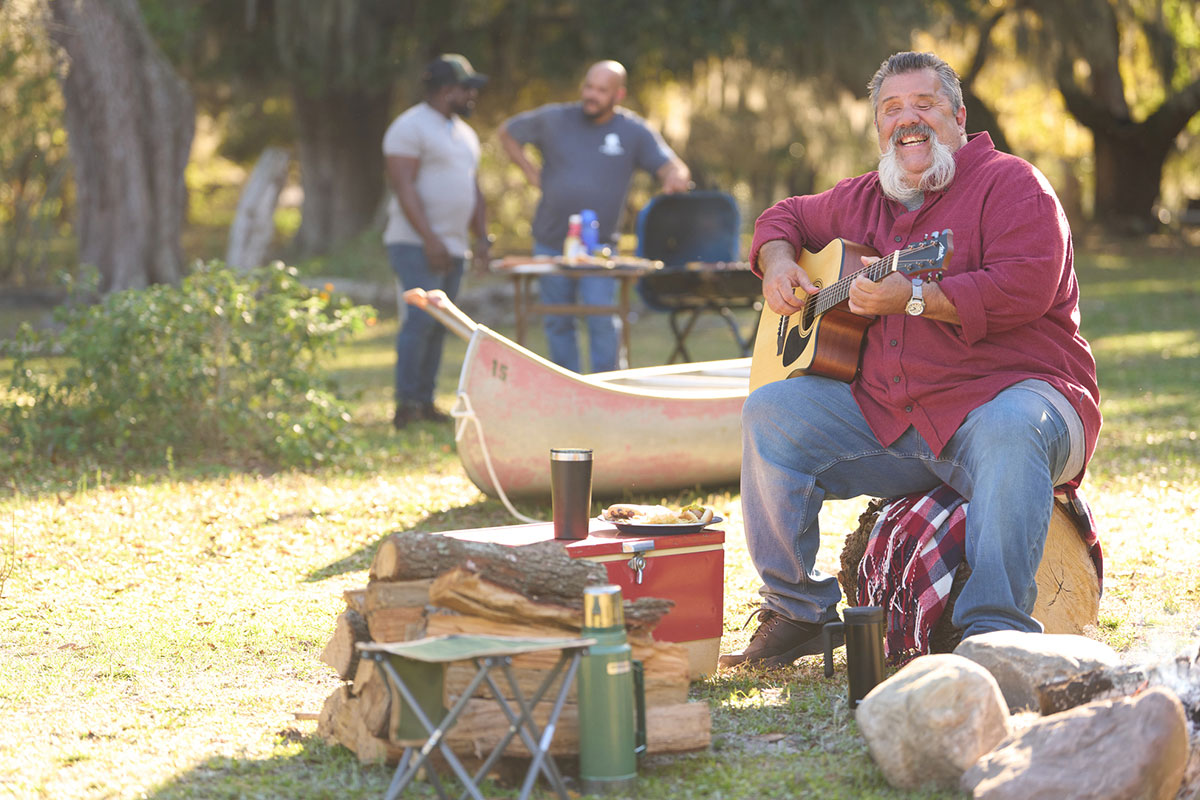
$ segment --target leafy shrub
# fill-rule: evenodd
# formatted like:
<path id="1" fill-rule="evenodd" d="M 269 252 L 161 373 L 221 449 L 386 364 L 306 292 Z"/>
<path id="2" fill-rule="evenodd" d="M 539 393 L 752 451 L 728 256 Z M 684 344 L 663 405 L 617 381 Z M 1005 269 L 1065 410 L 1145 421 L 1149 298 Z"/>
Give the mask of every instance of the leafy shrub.
<path id="1" fill-rule="evenodd" d="M 349 412 L 318 360 L 349 335 L 361 329 L 373 311 L 307 288 L 297 279 L 295 270 L 278 263 L 243 274 L 214 261 L 200 266 L 177 287 L 161 285 L 110 294 L 95 305 L 67 304 L 54 313 L 62 330 L 40 334 L 27 326 L 4 349 L 13 359 L 8 394 L 0 408 L 0 435 L 11 441 L 10 451 L 34 458 L 90 457 L 127 463 L 170 455 L 176 462 L 202 456 L 259 460 L 280 466 L 307 465 L 336 458 L 350 450 Z"/>

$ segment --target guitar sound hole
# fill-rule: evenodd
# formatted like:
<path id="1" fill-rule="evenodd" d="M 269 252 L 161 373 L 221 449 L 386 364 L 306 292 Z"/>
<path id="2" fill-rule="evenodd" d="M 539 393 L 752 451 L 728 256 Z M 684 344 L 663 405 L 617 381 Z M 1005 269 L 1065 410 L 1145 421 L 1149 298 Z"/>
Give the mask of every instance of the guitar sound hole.
<path id="1" fill-rule="evenodd" d="M 804 307 L 801 312 L 801 316 L 802 322 L 801 326 L 803 330 L 809 330 L 813 325 L 815 316 L 814 309 L 815 304 L 810 302 L 806 302 Z"/>

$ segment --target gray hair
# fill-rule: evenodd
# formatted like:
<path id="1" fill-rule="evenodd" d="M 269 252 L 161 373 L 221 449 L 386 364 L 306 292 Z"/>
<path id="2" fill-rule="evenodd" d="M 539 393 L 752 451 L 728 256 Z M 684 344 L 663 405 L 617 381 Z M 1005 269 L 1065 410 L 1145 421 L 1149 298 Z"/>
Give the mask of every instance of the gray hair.
<path id="1" fill-rule="evenodd" d="M 960 79 L 955 70 L 939 57 L 931 52 L 899 52 L 884 60 L 868 84 L 869 93 L 873 114 L 877 117 L 879 92 L 885 79 L 897 75 L 929 69 L 934 71 L 941 82 L 942 91 L 949 100 L 952 108 L 952 112 L 956 114 L 963 105 L 962 93 Z"/>

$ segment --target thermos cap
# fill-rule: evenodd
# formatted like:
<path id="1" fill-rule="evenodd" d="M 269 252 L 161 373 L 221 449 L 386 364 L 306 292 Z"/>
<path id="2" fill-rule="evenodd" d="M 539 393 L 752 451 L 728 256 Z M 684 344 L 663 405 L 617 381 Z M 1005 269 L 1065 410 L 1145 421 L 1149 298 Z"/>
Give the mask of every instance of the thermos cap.
<path id="1" fill-rule="evenodd" d="M 584 448 L 553 448 L 550 452 L 551 461 L 589 461 L 593 460 L 593 450 Z"/>
<path id="2" fill-rule="evenodd" d="M 584 628 L 597 629 L 624 627 L 624 621 L 621 590 L 619 586 L 613 585 L 600 585 L 584 587 Z"/>
<path id="3" fill-rule="evenodd" d="M 848 624 L 855 623 L 882 623 L 885 619 L 884 608 L 877 606 L 864 606 L 862 607 L 849 607 L 844 609 L 843 614 L 844 621 Z"/>

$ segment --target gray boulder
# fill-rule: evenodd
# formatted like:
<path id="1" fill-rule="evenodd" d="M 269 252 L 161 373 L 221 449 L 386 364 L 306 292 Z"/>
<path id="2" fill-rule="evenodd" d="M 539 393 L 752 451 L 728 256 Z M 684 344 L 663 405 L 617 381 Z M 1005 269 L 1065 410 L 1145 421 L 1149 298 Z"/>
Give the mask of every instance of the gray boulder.
<path id="1" fill-rule="evenodd" d="M 890 678 L 877 686 L 863 699 L 856 712 L 856 719 L 874 760 L 890 783 L 898 788 L 915 789 L 933 786 L 951 789 L 957 787 L 963 773 L 1008 735 L 1008 713 L 999 687 L 987 671 L 972 661 L 949 653 L 917 658 Z"/>
<path id="2" fill-rule="evenodd" d="M 954 653 L 980 664 L 990 672 L 1000 687 L 1010 711 L 1039 710 L 1036 688 L 1042 684 L 1075 676 L 1096 668 L 1120 665 L 1120 656 L 1106 644 L 1082 636 L 1066 634 L 1042 634 L 1013 631 L 999 631 L 966 638 L 956 648 Z"/>
<path id="3" fill-rule="evenodd" d="M 980 800 L 1170 800 L 1179 792 L 1188 755 L 1188 736 L 1183 706 L 1171 690 L 1156 687 L 1132 698 L 1098 701 L 1042 718 L 986 755 L 963 775 L 960 788 Z"/>

